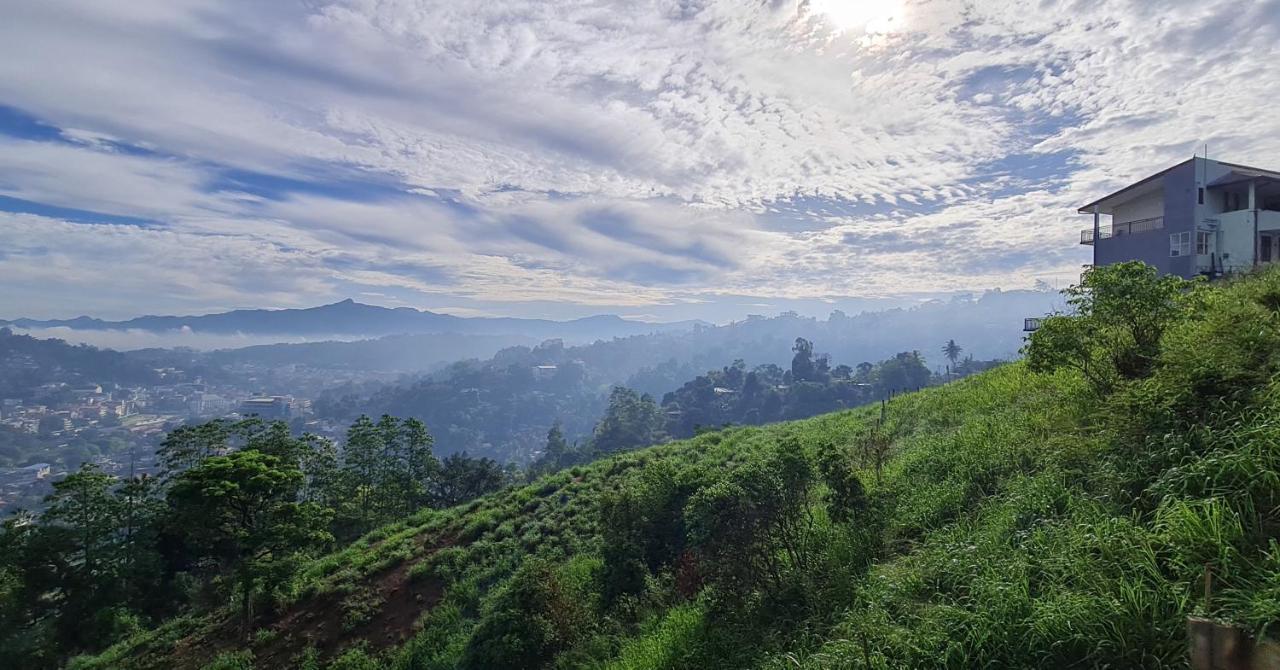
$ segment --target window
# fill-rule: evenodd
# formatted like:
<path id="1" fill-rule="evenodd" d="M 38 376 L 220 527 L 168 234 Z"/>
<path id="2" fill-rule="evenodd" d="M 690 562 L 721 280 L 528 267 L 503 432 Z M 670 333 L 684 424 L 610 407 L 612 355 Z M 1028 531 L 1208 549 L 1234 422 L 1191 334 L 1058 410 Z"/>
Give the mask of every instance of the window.
<path id="1" fill-rule="evenodd" d="M 1199 255 L 1206 255 L 1212 253 L 1212 245 L 1213 233 L 1208 231 L 1197 231 L 1196 236 L 1196 253 Z"/>
<path id="2" fill-rule="evenodd" d="M 1205 201 L 1204 196 L 1204 187 L 1200 187 L 1198 190 L 1198 204 L 1203 205 Z"/>
<path id="3" fill-rule="evenodd" d="M 1170 257 L 1177 257 L 1186 256 L 1190 254 L 1191 237 L 1189 232 L 1170 234 Z"/>

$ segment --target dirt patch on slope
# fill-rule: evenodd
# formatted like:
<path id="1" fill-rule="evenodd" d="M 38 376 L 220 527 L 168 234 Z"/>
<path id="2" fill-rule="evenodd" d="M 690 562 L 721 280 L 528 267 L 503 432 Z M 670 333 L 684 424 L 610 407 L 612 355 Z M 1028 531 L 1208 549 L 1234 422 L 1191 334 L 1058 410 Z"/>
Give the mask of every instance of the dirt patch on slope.
<path id="1" fill-rule="evenodd" d="M 401 644 L 416 632 L 415 623 L 420 616 L 440 601 L 443 596 L 442 585 L 434 578 L 411 580 L 408 573 L 412 563 L 405 562 L 376 577 L 370 586 L 344 597 L 327 593 L 290 610 L 270 628 L 278 634 L 275 638 L 254 649 L 255 661 L 267 667 L 284 667 L 310 647 L 314 647 L 322 660 L 331 658 L 361 641 L 365 642 L 367 651 L 372 653 Z M 361 603 L 367 604 L 367 616 L 360 615 Z"/>
<path id="2" fill-rule="evenodd" d="M 359 589 L 350 593 L 324 593 L 296 602 L 270 623 L 259 628 L 273 631 L 264 639 L 260 637 L 245 643 L 241 640 L 238 623 L 233 616 L 205 639 L 189 638 L 177 642 L 171 657 L 172 667 L 198 668 L 223 652 L 249 647 L 253 652 L 256 667 L 292 667 L 308 648 L 314 648 L 322 662 L 363 641 L 370 654 L 400 645 L 417 632 L 416 623 L 421 615 L 436 605 L 443 598 L 443 584 L 434 577 L 411 579 L 409 573 L 413 566 L 429 558 L 437 551 L 454 544 L 450 539 L 436 542 L 411 559 L 373 575 L 362 583 Z"/>

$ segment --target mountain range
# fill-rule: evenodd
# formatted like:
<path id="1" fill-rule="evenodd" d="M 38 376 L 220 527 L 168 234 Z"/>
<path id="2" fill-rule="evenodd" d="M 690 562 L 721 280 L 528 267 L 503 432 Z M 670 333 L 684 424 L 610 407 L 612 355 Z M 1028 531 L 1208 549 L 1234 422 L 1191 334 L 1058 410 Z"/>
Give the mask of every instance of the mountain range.
<path id="1" fill-rule="evenodd" d="M 566 321 L 501 317 L 462 317 L 406 307 L 390 308 L 360 303 L 348 299 L 340 302 L 310 308 L 290 309 L 246 309 L 192 316 L 143 316 L 121 321 L 110 321 L 84 316 L 67 319 L 43 320 L 20 318 L 8 321 L 0 320 L 0 325 L 23 329 L 68 328 L 74 330 L 138 330 L 150 332 L 166 332 L 187 329 L 200 333 L 223 334 L 311 336 L 358 336 L 373 337 L 404 334 L 437 333 L 516 335 L 532 338 L 561 338 L 573 341 L 588 341 L 641 334 L 687 330 L 706 322 L 688 321 L 669 323 L 652 323 L 625 319 L 615 315 L 601 315 Z"/>

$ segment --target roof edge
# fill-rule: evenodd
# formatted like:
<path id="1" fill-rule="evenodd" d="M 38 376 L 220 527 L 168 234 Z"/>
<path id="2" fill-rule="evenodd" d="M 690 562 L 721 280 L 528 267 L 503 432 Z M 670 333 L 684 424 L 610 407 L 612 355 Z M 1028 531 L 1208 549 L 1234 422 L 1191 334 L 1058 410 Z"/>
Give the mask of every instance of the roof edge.
<path id="1" fill-rule="evenodd" d="M 1130 190 L 1144 185 L 1167 174 L 1168 173 L 1193 161 L 1199 157 L 1192 157 L 1169 167 L 1100 198 L 1078 209 L 1076 212 L 1081 214 L 1092 213 L 1092 209 L 1103 202 Z"/>

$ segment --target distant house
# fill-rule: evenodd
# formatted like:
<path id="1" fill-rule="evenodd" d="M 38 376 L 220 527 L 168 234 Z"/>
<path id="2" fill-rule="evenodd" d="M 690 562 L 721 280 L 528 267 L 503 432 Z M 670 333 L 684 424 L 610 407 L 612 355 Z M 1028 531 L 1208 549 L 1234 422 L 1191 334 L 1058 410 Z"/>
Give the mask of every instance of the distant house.
<path id="1" fill-rule="evenodd" d="M 49 477 L 51 470 L 50 463 L 37 463 L 19 468 L 0 470 L 0 485 L 9 486 L 26 486 Z"/>
<path id="2" fill-rule="evenodd" d="M 1144 261 L 1165 273 L 1189 278 L 1196 275 L 1218 276 L 1280 261 L 1280 172 L 1197 157 L 1170 167 L 1080 208 L 1080 213 L 1093 215 L 1093 226 L 1081 231 L 1081 244 L 1093 246 L 1093 265 L 1097 266 L 1132 260 Z"/>

